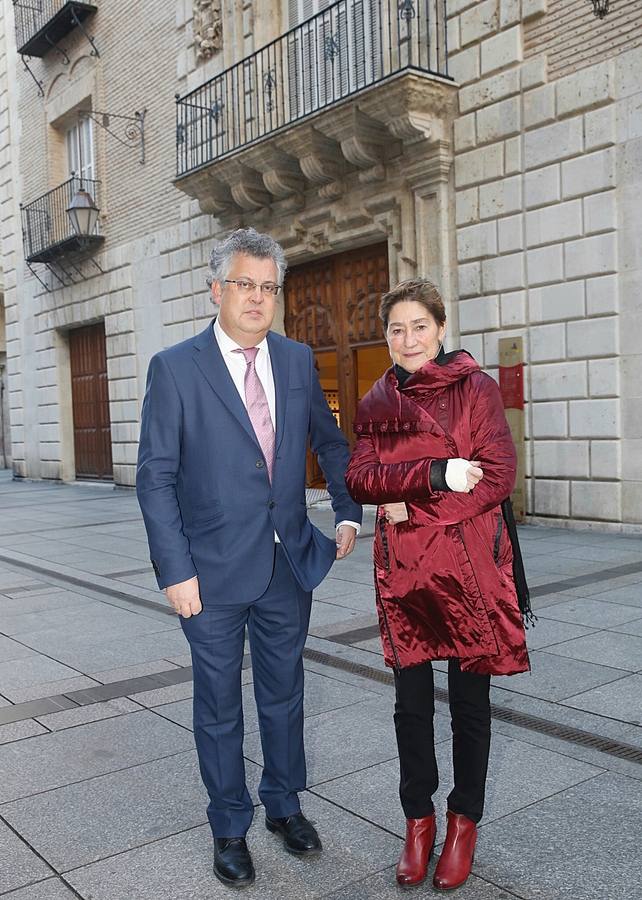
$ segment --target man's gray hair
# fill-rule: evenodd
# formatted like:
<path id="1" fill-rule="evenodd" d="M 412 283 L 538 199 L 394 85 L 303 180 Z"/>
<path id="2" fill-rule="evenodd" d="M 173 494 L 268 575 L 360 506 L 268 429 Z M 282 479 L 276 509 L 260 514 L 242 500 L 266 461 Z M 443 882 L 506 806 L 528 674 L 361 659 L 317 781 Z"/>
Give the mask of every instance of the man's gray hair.
<path id="1" fill-rule="evenodd" d="M 243 254 L 257 258 L 272 258 L 278 270 L 278 283 L 282 285 L 287 269 L 287 265 L 283 248 L 270 235 L 258 232 L 252 227 L 236 230 L 215 245 L 211 252 L 209 263 L 210 272 L 207 278 L 207 282 L 210 287 L 213 281 L 223 282 L 229 272 L 233 256 L 237 254 Z"/>

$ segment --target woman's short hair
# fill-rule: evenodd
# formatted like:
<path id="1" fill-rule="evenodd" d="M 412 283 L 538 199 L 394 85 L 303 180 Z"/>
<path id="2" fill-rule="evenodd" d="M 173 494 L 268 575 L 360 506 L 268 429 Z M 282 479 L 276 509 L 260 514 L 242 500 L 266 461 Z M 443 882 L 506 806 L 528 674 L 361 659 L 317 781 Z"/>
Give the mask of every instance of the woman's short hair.
<path id="1" fill-rule="evenodd" d="M 380 303 L 379 314 L 384 326 L 384 331 L 387 330 L 391 310 L 397 303 L 405 301 L 415 301 L 422 304 L 440 326 L 446 323 L 446 313 L 444 303 L 437 287 L 427 279 L 419 278 L 404 280 L 390 291 L 383 295 Z"/>

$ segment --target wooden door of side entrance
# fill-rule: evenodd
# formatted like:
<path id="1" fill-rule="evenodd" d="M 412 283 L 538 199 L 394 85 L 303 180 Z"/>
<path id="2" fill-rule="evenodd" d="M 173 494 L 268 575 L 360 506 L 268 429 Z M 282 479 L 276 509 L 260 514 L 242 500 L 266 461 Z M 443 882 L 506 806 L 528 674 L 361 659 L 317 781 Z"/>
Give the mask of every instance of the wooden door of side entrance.
<path id="1" fill-rule="evenodd" d="M 104 322 L 72 330 L 69 335 L 76 478 L 81 479 L 112 480 L 113 476 L 105 333 Z"/>

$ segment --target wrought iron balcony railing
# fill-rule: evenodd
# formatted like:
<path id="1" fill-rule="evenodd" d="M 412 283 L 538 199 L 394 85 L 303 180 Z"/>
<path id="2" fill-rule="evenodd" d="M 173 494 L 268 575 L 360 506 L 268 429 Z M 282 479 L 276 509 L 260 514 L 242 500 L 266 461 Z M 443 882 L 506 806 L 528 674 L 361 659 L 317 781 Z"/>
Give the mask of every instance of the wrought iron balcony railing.
<path id="1" fill-rule="evenodd" d="M 100 181 L 73 176 L 69 180 L 22 207 L 22 222 L 25 257 L 28 263 L 41 263 L 54 262 L 69 252 L 86 249 L 104 241 L 104 236 L 99 234 L 97 228 L 93 235 L 82 237 L 77 236 L 72 227 L 67 211 L 77 190 L 85 190 L 91 194 L 97 206 L 100 207 Z"/>
<path id="2" fill-rule="evenodd" d="M 225 156 L 404 71 L 417 71 L 447 78 L 446 0 L 340 0 L 184 96 L 177 97 L 176 146 L 177 177 L 182 176 Z"/>
<path id="3" fill-rule="evenodd" d="M 34 57 L 43 57 L 48 51 L 57 46 L 58 42 L 97 9 L 96 4 L 71 0 L 13 0 L 18 54 Z"/>

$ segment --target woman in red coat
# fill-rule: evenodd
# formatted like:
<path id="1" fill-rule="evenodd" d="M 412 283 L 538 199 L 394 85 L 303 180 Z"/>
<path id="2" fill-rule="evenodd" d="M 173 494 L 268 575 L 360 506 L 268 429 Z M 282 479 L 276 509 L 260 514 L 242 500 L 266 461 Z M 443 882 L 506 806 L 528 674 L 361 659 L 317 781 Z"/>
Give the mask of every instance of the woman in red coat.
<path id="1" fill-rule="evenodd" d="M 438 785 L 433 726 L 434 706 L 432 660 L 448 660 L 449 699 L 453 734 L 454 787 L 448 798 L 447 835 L 433 881 L 437 889 L 452 889 L 464 883 L 471 870 L 478 823 L 482 816 L 490 740 L 490 675 L 509 675 L 529 670 L 524 631 L 513 578 L 511 542 L 505 528 L 500 506 L 515 484 L 516 456 L 498 387 L 466 351 L 443 352 L 446 321 L 444 305 L 436 287 L 419 278 L 402 283 L 382 298 L 380 312 L 393 364 L 360 402 L 354 427 L 358 438 L 347 472 L 347 485 L 356 502 L 378 505 L 374 555 L 377 608 L 386 663 L 394 669 L 396 696 L 394 719 L 400 758 L 400 798 L 407 821 L 405 845 L 397 868 L 397 881 L 406 886 L 424 881 L 437 830 L 432 796 Z"/>

